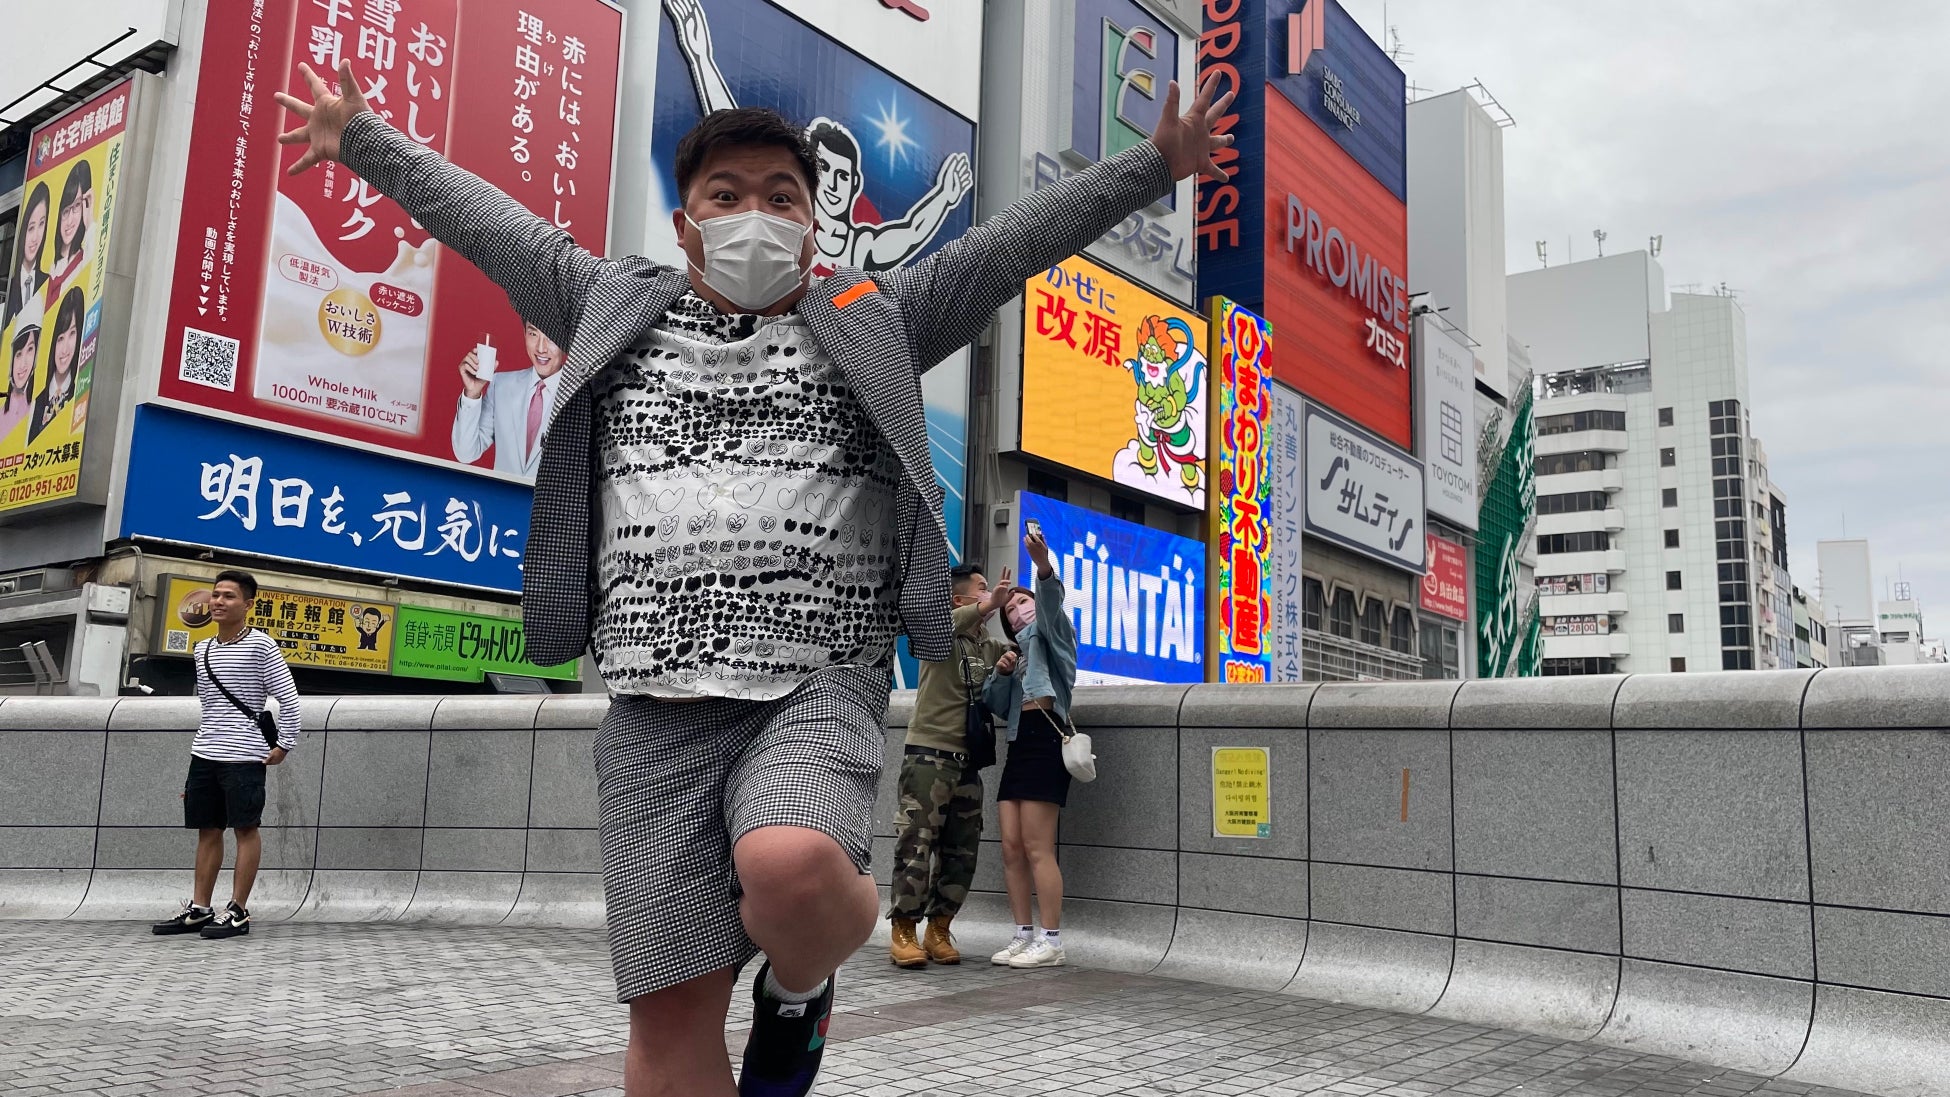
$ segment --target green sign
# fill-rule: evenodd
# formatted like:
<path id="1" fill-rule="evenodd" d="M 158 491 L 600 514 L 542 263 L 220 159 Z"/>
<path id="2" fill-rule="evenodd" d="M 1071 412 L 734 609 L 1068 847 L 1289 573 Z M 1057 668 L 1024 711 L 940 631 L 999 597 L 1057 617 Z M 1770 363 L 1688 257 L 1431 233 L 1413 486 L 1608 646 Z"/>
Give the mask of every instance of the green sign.
<path id="1" fill-rule="evenodd" d="M 392 673 L 401 676 L 464 682 L 481 682 L 487 671 L 569 681 L 577 680 L 578 668 L 575 662 L 544 668 L 525 661 L 525 636 L 519 619 L 402 605 L 398 611 Z"/>
<path id="2" fill-rule="evenodd" d="M 1523 537 L 1535 509 L 1533 396 L 1527 388 L 1518 395 L 1513 411 L 1511 430 L 1494 467 L 1480 510 L 1477 558 L 1478 652 L 1480 677 L 1531 676 L 1541 672 L 1541 622 L 1533 609 L 1529 620 L 1524 619 L 1524 597 L 1519 564 Z"/>

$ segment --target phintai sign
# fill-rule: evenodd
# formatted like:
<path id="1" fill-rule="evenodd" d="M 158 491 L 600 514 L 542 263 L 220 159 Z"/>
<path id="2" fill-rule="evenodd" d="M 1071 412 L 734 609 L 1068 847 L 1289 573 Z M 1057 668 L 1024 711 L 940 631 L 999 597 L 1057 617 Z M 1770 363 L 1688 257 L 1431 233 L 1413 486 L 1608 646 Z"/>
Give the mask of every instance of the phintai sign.
<path id="1" fill-rule="evenodd" d="M 1214 815 L 1213 837 L 1267 839 L 1272 836 L 1272 821 L 1270 783 L 1270 747 L 1214 747 L 1212 753 L 1212 780 Z"/>

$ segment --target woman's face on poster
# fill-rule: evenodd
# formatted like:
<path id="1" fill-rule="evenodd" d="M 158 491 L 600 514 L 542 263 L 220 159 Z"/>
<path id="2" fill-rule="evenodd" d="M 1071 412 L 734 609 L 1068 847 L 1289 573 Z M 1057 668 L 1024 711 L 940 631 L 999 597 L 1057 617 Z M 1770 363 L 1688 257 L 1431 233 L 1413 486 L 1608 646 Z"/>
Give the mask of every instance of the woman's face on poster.
<path id="1" fill-rule="evenodd" d="M 79 236 L 84 214 L 90 195 L 90 191 L 84 190 L 77 194 L 75 200 L 62 208 L 60 212 L 60 242 L 71 248 L 79 245 L 80 240 Z"/>
<path id="2" fill-rule="evenodd" d="M 34 205 L 30 210 L 21 230 L 23 244 L 22 253 L 26 265 L 31 267 L 37 264 L 45 243 L 48 221 L 48 205 L 43 201 Z"/>
<path id="3" fill-rule="evenodd" d="M 38 339 L 30 339 L 22 342 L 12 357 L 10 394 L 27 392 L 32 380 L 38 348 Z"/>
<path id="4" fill-rule="evenodd" d="M 71 324 L 56 332 L 51 359 L 54 372 L 64 375 L 73 371 L 79 339 L 79 325 Z"/>

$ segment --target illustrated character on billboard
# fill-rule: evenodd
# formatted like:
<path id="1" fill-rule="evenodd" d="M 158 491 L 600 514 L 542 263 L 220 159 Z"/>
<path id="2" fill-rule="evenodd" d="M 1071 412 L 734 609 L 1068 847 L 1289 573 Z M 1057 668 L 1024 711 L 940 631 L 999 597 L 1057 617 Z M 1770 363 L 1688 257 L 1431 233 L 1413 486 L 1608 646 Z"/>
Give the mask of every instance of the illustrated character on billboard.
<path id="1" fill-rule="evenodd" d="M 1138 355 L 1125 363 L 1136 383 L 1135 436 L 1115 462 L 1120 483 L 1132 471 L 1143 478 L 1140 483 L 1178 483 L 1190 497 L 1202 492 L 1204 476 L 1203 434 L 1199 411 L 1207 364 L 1189 326 L 1183 320 L 1152 315 L 1140 323 Z"/>
<path id="2" fill-rule="evenodd" d="M 963 202 L 973 189 L 972 169 L 965 153 L 953 153 L 941 164 L 934 187 L 902 217 L 877 223 L 863 220 L 862 200 L 867 188 L 862 151 L 852 132 L 842 123 L 821 116 L 807 127 L 822 177 L 815 198 L 816 211 L 814 277 L 823 277 L 844 266 L 875 272 L 901 267 L 925 249 L 955 208 Z M 739 105 L 716 61 L 702 0 L 663 0 L 705 114 Z"/>
<path id="3" fill-rule="evenodd" d="M 34 408 L 28 440 L 33 441 L 74 401 L 81 356 L 82 330 L 85 307 L 83 290 L 73 286 L 62 299 L 49 338 L 48 374 Z"/>
<path id="4" fill-rule="evenodd" d="M 360 610 L 356 607 L 355 630 L 358 636 L 358 651 L 378 651 L 379 637 L 386 623 L 386 617 L 378 607 L 367 606 Z"/>
<path id="5" fill-rule="evenodd" d="M 47 238 L 51 211 L 51 193 L 45 181 L 36 184 L 22 210 L 7 289 L 4 323 L 26 312 L 38 313 L 50 278 L 42 260 Z"/>
<path id="6" fill-rule="evenodd" d="M 471 465 L 492 446 L 495 450 L 494 470 L 533 480 L 541 460 L 540 433 L 560 383 L 559 373 L 566 359 L 565 351 L 533 325 L 523 325 L 527 368 L 495 372 L 498 350 L 485 342 L 468 353 L 460 367 L 463 391 L 458 401 L 452 434 L 454 459 Z"/>

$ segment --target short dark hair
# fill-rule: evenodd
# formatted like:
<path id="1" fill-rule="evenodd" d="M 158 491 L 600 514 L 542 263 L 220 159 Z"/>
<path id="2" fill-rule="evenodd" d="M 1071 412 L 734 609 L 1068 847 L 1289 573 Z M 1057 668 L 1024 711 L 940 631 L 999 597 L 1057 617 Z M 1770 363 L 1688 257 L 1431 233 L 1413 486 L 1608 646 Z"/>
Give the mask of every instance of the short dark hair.
<path id="1" fill-rule="evenodd" d="M 980 565 L 973 563 L 965 563 L 951 568 L 951 589 L 954 594 L 959 595 L 964 593 L 966 587 L 972 579 L 983 574 L 983 570 Z"/>
<path id="2" fill-rule="evenodd" d="M 258 592 L 258 584 L 252 575 L 243 571 L 231 569 L 220 572 L 211 583 L 213 588 L 218 584 L 229 582 L 235 584 L 246 598 L 255 598 Z"/>
<path id="3" fill-rule="evenodd" d="M 809 194 L 818 188 L 819 167 L 803 128 L 793 124 L 776 111 L 764 108 L 736 108 L 713 111 L 680 140 L 675 157 L 675 170 L 679 203 L 687 202 L 690 185 L 710 154 L 724 146 L 767 146 L 781 148 L 791 153 L 806 182 Z"/>
<path id="4" fill-rule="evenodd" d="M 857 167 L 861 159 L 861 152 L 857 142 L 845 129 L 829 121 L 820 121 L 814 125 L 809 135 L 809 141 L 815 148 L 824 147 L 848 159 Z"/>

